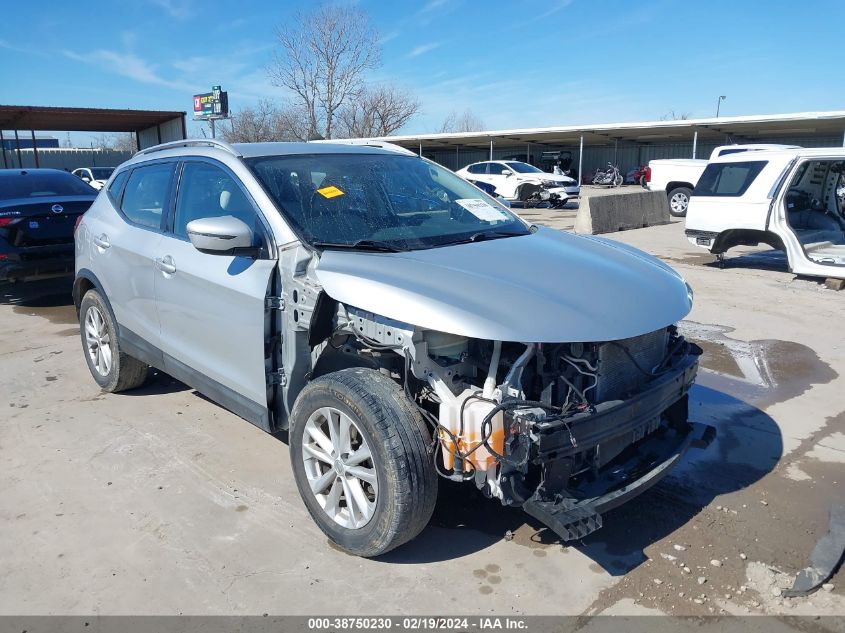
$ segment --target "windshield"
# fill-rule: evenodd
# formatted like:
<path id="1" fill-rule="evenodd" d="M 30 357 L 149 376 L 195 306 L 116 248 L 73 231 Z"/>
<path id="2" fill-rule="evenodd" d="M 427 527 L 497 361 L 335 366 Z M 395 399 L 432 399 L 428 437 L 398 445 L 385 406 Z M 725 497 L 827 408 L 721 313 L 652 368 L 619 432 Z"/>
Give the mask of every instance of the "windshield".
<path id="1" fill-rule="evenodd" d="M 519 173 L 545 173 L 542 170 L 529 164 L 522 162 L 509 162 L 505 164 L 507 164 L 509 168 Z"/>
<path id="2" fill-rule="evenodd" d="M 305 241 L 317 246 L 359 246 L 388 245 L 398 250 L 427 248 L 489 236 L 504 237 L 529 233 L 527 226 L 503 206 L 474 186 L 447 170 L 417 157 L 398 155 L 348 154 L 347 153 L 257 157 L 246 161 L 291 226 Z"/>
<path id="3" fill-rule="evenodd" d="M 13 199 L 58 196 L 86 195 L 92 197 L 97 194 L 89 185 L 69 173 L 59 172 L 34 172 L 22 173 L 18 171 L 0 176 L 0 199 Z"/>
<path id="4" fill-rule="evenodd" d="M 95 168 L 90 169 L 95 180 L 106 180 L 110 177 L 114 170 L 114 168 Z"/>

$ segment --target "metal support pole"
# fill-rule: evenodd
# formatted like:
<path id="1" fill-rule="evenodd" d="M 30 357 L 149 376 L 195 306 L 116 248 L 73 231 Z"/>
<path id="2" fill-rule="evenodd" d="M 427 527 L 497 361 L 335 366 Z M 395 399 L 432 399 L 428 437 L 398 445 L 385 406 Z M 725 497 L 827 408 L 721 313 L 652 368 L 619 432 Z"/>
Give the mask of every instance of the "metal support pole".
<path id="1" fill-rule="evenodd" d="M 584 138 L 581 134 L 580 138 L 578 175 L 579 185 L 583 182 L 583 171 L 582 173 L 583 159 Z"/>
<path id="2" fill-rule="evenodd" d="M 14 131 L 15 136 L 17 153 L 19 168 L 23 168 L 22 162 L 21 155 L 20 141 L 17 128 Z"/>
<path id="3" fill-rule="evenodd" d="M 0 148 L 2 151 L 4 168 L 8 168 L 8 164 L 6 155 L 5 144 L 3 134 L 1 129 L 0 131 Z"/>
<path id="4" fill-rule="evenodd" d="M 216 137 L 215 119 L 211 118 L 210 120 L 210 124 L 212 139 L 215 139 Z M 161 142 L 160 139 L 160 128 L 159 131 L 159 143 Z"/>
<path id="5" fill-rule="evenodd" d="M 619 138 L 615 139 L 614 158 L 614 165 L 618 165 L 618 139 Z"/>
<path id="6" fill-rule="evenodd" d="M 493 138 L 491 137 L 490 141 L 490 145 L 489 160 L 492 161 L 493 159 Z"/>
<path id="7" fill-rule="evenodd" d="M 843 147 L 845 147 L 845 131 L 843 131 Z M 2 140 L 2 136 L 0 133 L 0 141 Z M 4 154 L 4 158 L 5 160 L 5 156 Z"/>
<path id="8" fill-rule="evenodd" d="M 526 163 L 531 164 L 530 143 L 526 143 Z"/>
<path id="9" fill-rule="evenodd" d="M 31 135 L 33 146 L 34 156 L 36 169 L 40 167 L 40 163 L 37 146 L 36 139 L 34 132 L 34 130 L 31 130 Z"/>
<path id="10" fill-rule="evenodd" d="M 422 145 L 420 141 L 419 146 L 419 156 L 422 157 Z"/>
<path id="11" fill-rule="evenodd" d="M 693 143 L 692 154 L 692 158 L 694 159 L 696 158 L 697 148 L 697 140 L 698 134 L 697 129 L 694 133 Z"/>
<path id="12" fill-rule="evenodd" d="M 456 172 L 459 168 L 460 170 L 459 155 L 459 145 L 456 145 L 456 164 L 455 168 Z"/>

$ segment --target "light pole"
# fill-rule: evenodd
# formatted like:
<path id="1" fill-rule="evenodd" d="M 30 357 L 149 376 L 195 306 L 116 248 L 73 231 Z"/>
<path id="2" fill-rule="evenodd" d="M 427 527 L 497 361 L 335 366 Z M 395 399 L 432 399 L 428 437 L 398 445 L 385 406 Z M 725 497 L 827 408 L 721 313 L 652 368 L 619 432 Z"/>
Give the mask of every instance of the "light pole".
<path id="1" fill-rule="evenodd" d="M 720 117 L 719 116 L 720 106 L 722 101 L 726 99 L 726 95 L 720 95 L 717 101 L 717 105 L 716 118 Z"/>

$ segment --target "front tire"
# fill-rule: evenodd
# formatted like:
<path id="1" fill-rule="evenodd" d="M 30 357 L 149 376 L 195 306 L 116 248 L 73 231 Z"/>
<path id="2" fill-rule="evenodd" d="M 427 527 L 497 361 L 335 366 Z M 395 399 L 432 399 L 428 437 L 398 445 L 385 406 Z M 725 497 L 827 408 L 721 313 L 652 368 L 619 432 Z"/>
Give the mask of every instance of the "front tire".
<path id="1" fill-rule="evenodd" d="M 428 453 L 431 437 L 421 415 L 399 385 L 376 370 L 365 368 L 349 368 L 319 377 L 307 385 L 298 397 L 292 411 L 289 437 L 292 467 L 299 492 L 311 516 L 323 532 L 342 549 L 359 556 L 372 557 L 385 553 L 415 538 L 428 523 L 436 504 L 437 484 L 432 455 Z"/>
<path id="2" fill-rule="evenodd" d="M 674 217 L 685 217 L 687 213 L 690 198 L 692 191 L 686 187 L 677 187 L 668 192 L 668 198 L 670 210 L 670 214 Z"/>
<path id="3" fill-rule="evenodd" d="M 147 365 L 123 352 L 120 347 L 116 326 L 106 303 L 97 290 L 91 289 L 86 292 L 80 305 L 80 335 L 87 365 L 94 379 L 104 391 L 114 393 L 139 387 L 145 382 L 148 370 Z"/>

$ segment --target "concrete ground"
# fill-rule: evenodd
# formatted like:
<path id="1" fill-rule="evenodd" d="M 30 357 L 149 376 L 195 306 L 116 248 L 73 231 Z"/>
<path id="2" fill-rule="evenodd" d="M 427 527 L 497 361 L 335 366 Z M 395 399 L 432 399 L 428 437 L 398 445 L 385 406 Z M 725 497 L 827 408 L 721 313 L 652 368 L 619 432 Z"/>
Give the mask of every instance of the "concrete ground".
<path id="1" fill-rule="evenodd" d="M 840 377 L 845 368 L 840 322 L 845 295 L 788 273 L 781 257 L 746 249 L 730 259 L 724 270 L 712 265 L 713 257 L 685 242 L 682 222 L 608 236 L 661 256 L 682 273 L 696 292 L 695 307 L 682 329 L 705 349 L 701 376 L 691 396 L 691 418 L 718 426 L 717 443 L 690 455 L 670 477 L 633 502 L 606 515 L 604 529 L 567 548 L 525 514 L 479 498 L 468 488 L 443 485 L 436 515 L 419 539 L 379 560 L 353 558 L 331 547 L 309 518 L 294 485 L 286 446 L 163 374 L 153 375 L 145 388 L 121 395 L 102 394 L 87 372 L 67 287 L 52 285 L 47 296 L 35 297 L 35 289 L 4 288 L 0 300 L 0 404 L 5 412 L 0 425 L 0 527 L 0 614 L 479 614 L 710 613 L 845 614 L 845 579 L 840 571 L 829 588 L 808 598 L 784 599 L 779 596 L 826 530 L 829 505 L 842 497 L 845 455 L 845 398 Z M 564 212 L 540 211 L 534 220 L 560 227 Z M 554 271 L 565 285 L 567 271 Z"/>

